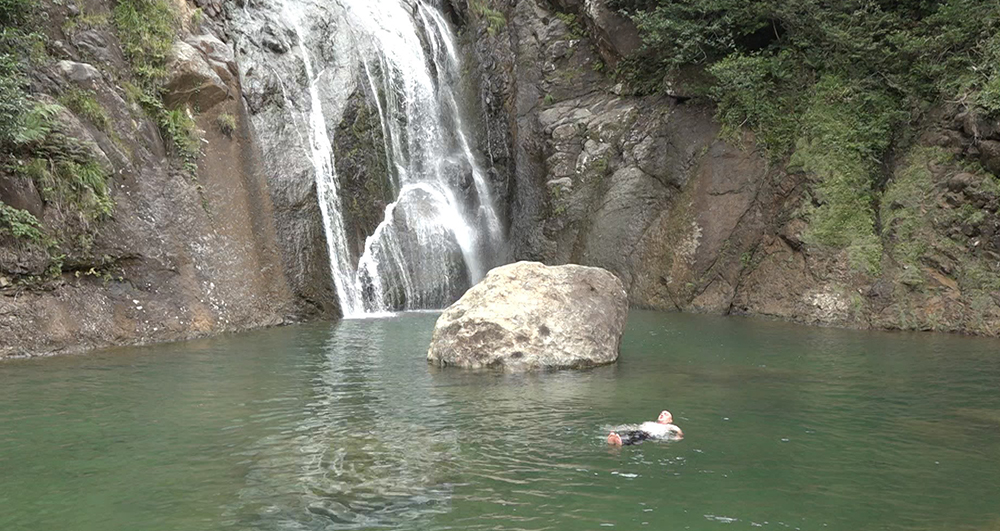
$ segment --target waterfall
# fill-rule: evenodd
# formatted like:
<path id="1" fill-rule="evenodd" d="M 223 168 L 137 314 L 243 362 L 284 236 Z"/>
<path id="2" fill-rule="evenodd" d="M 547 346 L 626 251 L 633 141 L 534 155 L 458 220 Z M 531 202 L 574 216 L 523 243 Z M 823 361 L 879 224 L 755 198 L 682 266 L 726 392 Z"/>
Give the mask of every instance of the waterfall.
<path id="1" fill-rule="evenodd" d="M 362 255 L 352 258 L 328 122 L 317 87 L 322 82 L 305 40 L 309 4 L 300 4 L 306 0 L 286 0 L 283 15 L 295 33 L 309 88 L 308 140 L 330 259 L 331 274 L 345 317 L 402 310 L 444 307 L 480 279 L 496 260 L 504 235 L 486 174 L 473 152 L 458 91 L 462 67 L 454 35 L 439 7 L 424 0 L 334 0 L 344 11 L 347 23 L 336 31 L 352 31 L 355 49 L 343 53 L 356 53 L 364 80 L 358 90 L 365 90 L 380 118 L 386 161 L 394 196 L 376 229 L 365 239 Z"/>
<path id="2" fill-rule="evenodd" d="M 303 42 L 302 34 L 301 11 L 291 11 L 286 3 L 286 18 L 291 23 L 296 35 L 308 81 L 310 104 L 308 141 L 315 173 L 318 200 L 324 224 L 325 234 L 331 262 L 331 273 L 344 315 L 354 315 L 363 310 L 362 301 L 347 251 L 348 245 L 340 198 L 339 187 L 334 162 L 332 144 L 326 128 L 326 120 L 316 83 L 317 79 L 310 54 Z"/>

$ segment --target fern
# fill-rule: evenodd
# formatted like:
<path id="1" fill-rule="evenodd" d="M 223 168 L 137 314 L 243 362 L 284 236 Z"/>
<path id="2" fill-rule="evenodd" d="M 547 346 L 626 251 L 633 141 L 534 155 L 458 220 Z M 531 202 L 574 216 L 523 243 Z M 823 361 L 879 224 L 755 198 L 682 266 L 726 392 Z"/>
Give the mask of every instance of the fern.
<path id="1" fill-rule="evenodd" d="M 505 27 L 507 22 L 503 13 L 490 7 L 486 3 L 487 0 L 469 0 L 469 6 L 472 12 L 478 17 L 485 19 L 488 31 L 490 35 L 494 35 Z"/>
<path id="2" fill-rule="evenodd" d="M 13 136 L 14 144 L 23 145 L 36 144 L 45 139 L 53 130 L 54 118 L 60 111 L 62 107 L 56 104 L 42 104 L 40 103 L 33 106 L 31 110 L 23 116 L 21 127 L 17 130 Z"/>

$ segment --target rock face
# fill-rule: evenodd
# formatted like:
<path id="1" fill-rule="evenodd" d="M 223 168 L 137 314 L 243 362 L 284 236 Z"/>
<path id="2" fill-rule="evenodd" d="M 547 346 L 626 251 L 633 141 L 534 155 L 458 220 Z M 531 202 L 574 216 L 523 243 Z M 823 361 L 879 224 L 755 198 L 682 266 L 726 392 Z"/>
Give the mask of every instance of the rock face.
<path id="1" fill-rule="evenodd" d="M 843 249 L 829 249 L 809 240 L 809 210 L 814 207 L 814 175 L 767 159 L 749 132 L 738 138 L 721 134 L 711 102 L 694 97 L 699 71 L 679 72 L 658 95 L 638 96 L 604 72 L 635 45 L 635 28 L 617 18 L 603 0 L 486 0 L 491 8 L 502 11 L 508 23 L 498 32 L 453 1 L 457 15 L 466 18 L 467 45 L 474 57 L 489 156 L 514 183 L 509 210 L 509 239 L 514 259 L 539 261 L 549 264 L 574 263 L 608 269 L 622 280 L 632 306 L 652 309 L 769 316 L 812 324 L 869 328 L 943 330 L 1000 336 L 1000 186 L 1000 122 L 958 109 L 939 109 L 929 114 L 918 147 L 887 162 L 884 195 L 913 201 L 883 201 L 879 208 L 882 256 L 878 273 L 857 270 Z M 986 171 L 969 174 L 958 162 L 942 163 L 920 153 L 927 149 L 980 163 Z M 906 242 L 927 242 L 919 257 L 908 255 Z"/>
<path id="2" fill-rule="evenodd" d="M 492 270 L 484 280 L 469 290 L 461 299 L 446 310 L 437 321 L 427 361 L 440 366 L 456 366 L 468 368 L 500 368 L 513 371 L 564 368 L 580 368 L 612 363 L 618 358 L 620 342 L 628 311 L 627 298 L 621 281 L 607 270 L 576 265 L 548 266 L 534 262 L 519 262 Z"/>
<path id="3" fill-rule="evenodd" d="M 57 202 L 28 177 L 0 169 L 0 200 L 33 214 L 48 227 L 57 227 L 63 243 L 57 252 L 0 237 L 0 358 L 66 353 L 107 346 L 169 341 L 276 325 L 309 317 L 312 304 L 291 286 L 295 272 L 284 265 L 281 245 L 286 237 L 275 226 L 274 184 L 262 169 L 260 143 L 251 129 L 233 59 L 233 39 L 222 30 L 218 19 L 207 20 L 177 43 L 194 77 L 186 74 L 176 55 L 172 66 L 177 84 L 169 103 L 193 108 L 201 145 L 196 171 L 183 168 L 155 122 L 132 100 L 123 86 L 131 71 L 112 25 L 63 24 L 73 11 L 56 4 L 45 4 L 49 21 L 44 24 L 54 61 L 29 72 L 35 98 L 53 106 L 67 94 L 82 93 L 90 99 L 89 114 L 70 105 L 55 116 L 59 132 L 71 137 L 111 174 L 106 183 L 113 203 L 112 215 L 89 219 Z M 88 2 L 87 13 L 109 18 L 114 2 Z M 229 134 L 222 134 L 217 122 L 225 114 L 236 126 Z"/>

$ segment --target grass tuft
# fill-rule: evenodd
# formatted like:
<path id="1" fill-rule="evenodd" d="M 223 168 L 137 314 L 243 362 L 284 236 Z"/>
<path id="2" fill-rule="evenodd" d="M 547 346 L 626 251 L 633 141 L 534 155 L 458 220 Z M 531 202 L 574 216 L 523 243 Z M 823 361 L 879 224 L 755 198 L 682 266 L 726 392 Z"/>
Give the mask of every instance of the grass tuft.
<path id="1" fill-rule="evenodd" d="M 223 134 L 231 139 L 237 128 L 237 121 L 234 115 L 228 113 L 224 113 L 219 115 L 216 121 L 216 124 L 222 134 Z"/>
<path id="2" fill-rule="evenodd" d="M 59 99 L 60 103 L 78 115 L 91 123 L 100 130 L 107 133 L 111 131 L 111 121 L 107 113 L 101 104 L 97 101 L 95 92 L 90 90 L 84 90 L 77 88 L 71 88 L 63 92 Z"/>

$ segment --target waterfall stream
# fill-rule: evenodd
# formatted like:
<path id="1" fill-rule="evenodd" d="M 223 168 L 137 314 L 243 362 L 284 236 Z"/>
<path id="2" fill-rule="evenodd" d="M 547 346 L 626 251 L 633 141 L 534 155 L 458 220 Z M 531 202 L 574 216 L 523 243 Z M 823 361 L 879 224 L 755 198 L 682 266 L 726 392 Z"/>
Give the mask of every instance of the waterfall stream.
<path id="1" fill-rule="evenodd" d="M 423 0 L 334 0 L 344 11 L 347 24 L 334 31 L 350 31 L 356 49 L 342 52 L 356 53 L 364 83 L 358 83 L 378 113 L 393 196 L 379 224 L 365 240 L 361 256 L 352 256 L 340 183 L 336 171 L 332 136 L 319 92 L 319 85 L 330 80 L 320 74 L 324 67 L 305 43 L 310 30 L 309 5 L 302 0 L 285 0 L 282 15 L 296 35 L 295 47 L 304 65 L 310 106 L 306 133 L 330 258 L 331 273 L 345 318 L 392 311 L 444 307 L 484 276 L 486 269 L 494 263 L 504 236 L 487 178 L 472 149 L 459 95 L 461 67 L 454 34 L 439 8 Z"/>

